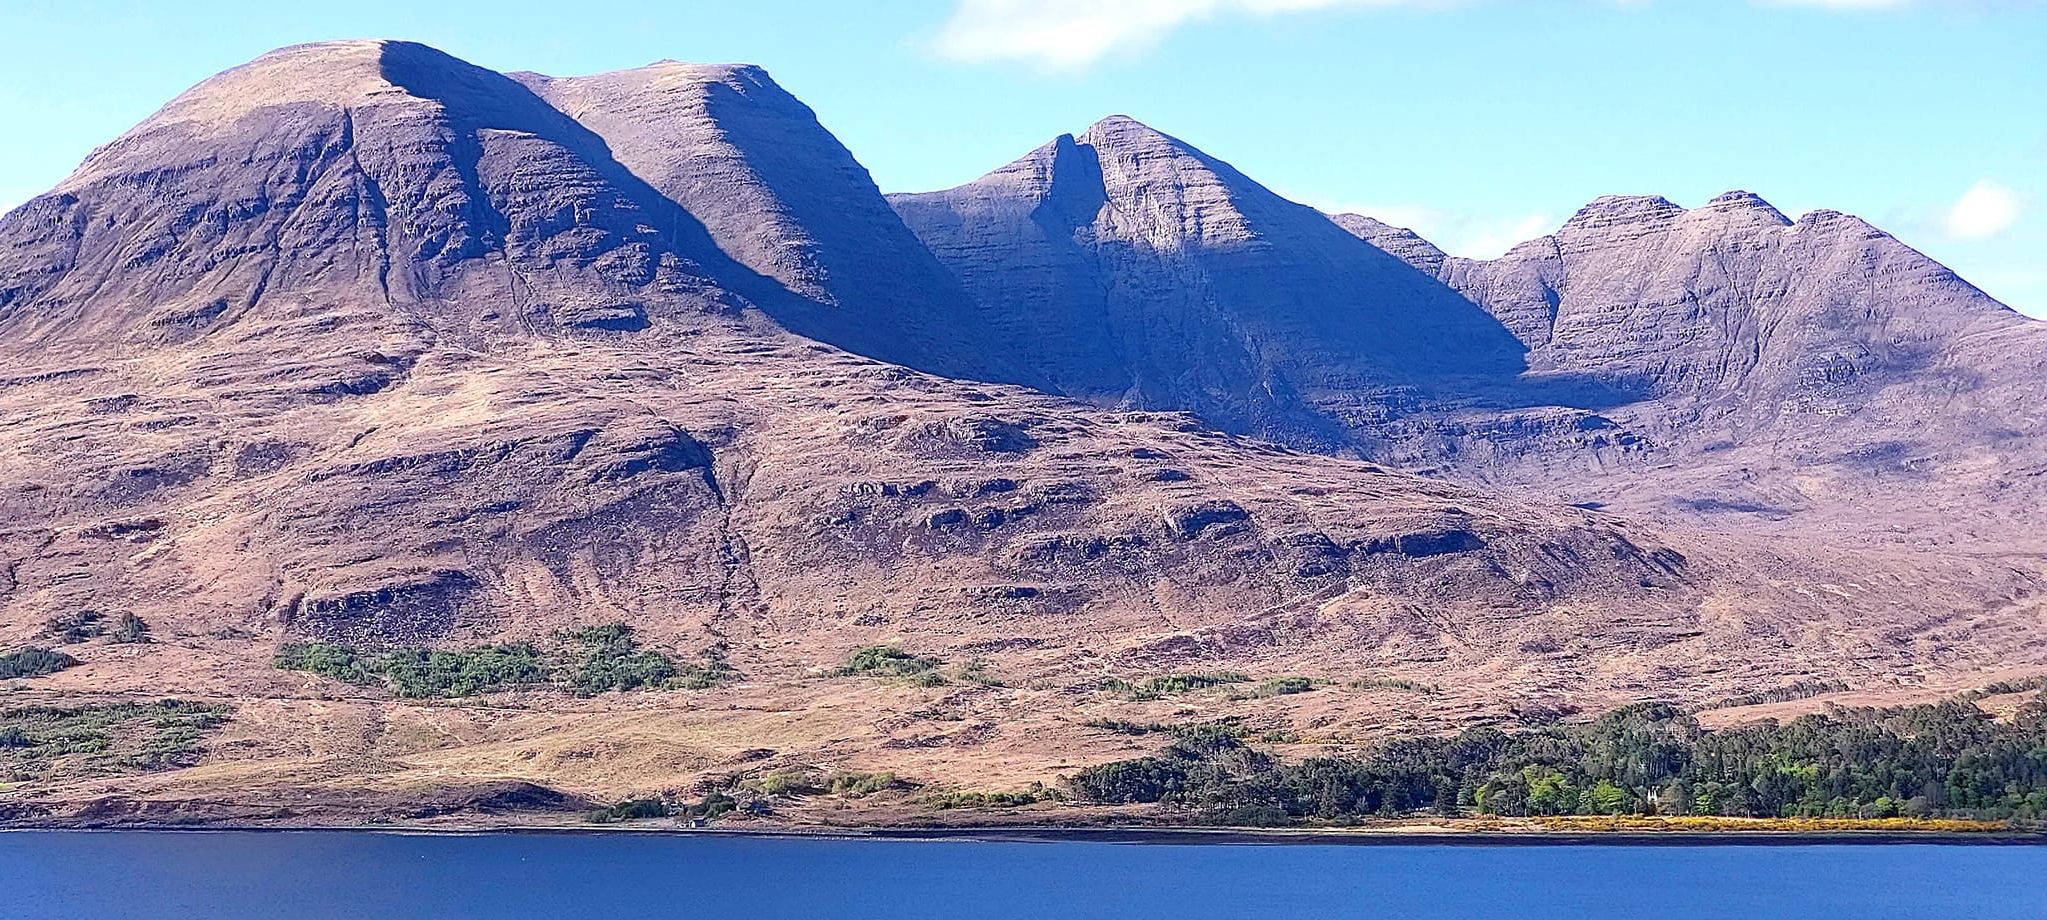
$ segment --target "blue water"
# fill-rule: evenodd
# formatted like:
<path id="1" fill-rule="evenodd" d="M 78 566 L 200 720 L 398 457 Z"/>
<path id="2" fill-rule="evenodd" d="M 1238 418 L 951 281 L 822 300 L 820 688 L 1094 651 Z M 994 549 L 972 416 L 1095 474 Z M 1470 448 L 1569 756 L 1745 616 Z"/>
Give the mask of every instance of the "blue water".
<path id="1" fill-rule="evenodd" d="M 364 833 L 0 832 L 0 917 L 13 918 L 620 918 L 1185 918 L 1724 918 L 1797 920 L 2047 918 L 2047 847 L 1936 845 L 1694 846 L 1305 846 L 784 839 L 597 834 L 435 836 Z"/>

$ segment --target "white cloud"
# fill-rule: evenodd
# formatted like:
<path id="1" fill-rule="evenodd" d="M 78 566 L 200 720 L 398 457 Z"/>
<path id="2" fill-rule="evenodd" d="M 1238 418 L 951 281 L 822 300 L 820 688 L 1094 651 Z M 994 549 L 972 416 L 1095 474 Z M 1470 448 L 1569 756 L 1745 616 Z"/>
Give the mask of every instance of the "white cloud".
<path id="1" fill-rule="evenodd" d="M 1112 55 L 1137 53 L 1183 25 L 1226 15 L 1267 16 L 1341 8 L 1442 9 L 1483 3 L 1489 0 L 960 0 L 930 44 L 944 58 L 962 61 L 1021 60 L 1052 70 L 1076 71 Z M 1748 0 L 1752 5 L 1850 11 L 1916 6 L 1920 0 Z M 1607 6 L 1631 8 L 1649 7 L 1651 0 L 1601 0 Z"/>
<path id="2" fill-rule="evenodd" d="M 1456 0 L 963 0 L 937 34 L 932 46 L 944 57 L 962 61 L 1026 60 L 1053 70 L 1080 69 L 1114 53 L 1140 50 L 1182 25 L 1222 14 L 1273 15 L 1342 7 L 1427 8 L 1453 5 Z"/>
<path id="3" fill-rule="evenodd" d="M 2016 222 L 2022 209 L 2020 196 L 2014 190 L 1984 179 L 1971 186 L 1949 210 L 1945 224 L 1948 235 L 1957 239 L 1978 240 L 1996 236 Z"/>

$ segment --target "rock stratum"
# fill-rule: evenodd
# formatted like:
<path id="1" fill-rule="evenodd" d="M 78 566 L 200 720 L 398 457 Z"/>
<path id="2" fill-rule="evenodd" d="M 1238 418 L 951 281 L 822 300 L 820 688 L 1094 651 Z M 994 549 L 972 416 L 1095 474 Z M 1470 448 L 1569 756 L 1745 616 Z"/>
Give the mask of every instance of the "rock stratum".
<path id="1" fill-rule="evenodd" d="M 196 86 L 0 223 L 0 640 L 60 648 L 79 665 L 4 687 L 10 706 L 166 695 L 228 702 L 236 714 L 196 764 L 150 773 L 42 775 L 0 792 L 0 815 L 26 822 L 438 820 L 667 793 L 789 766 L 893 773 L 937 789 L 1009 790 L 1151 747 L 1106 725 L 1242 719 L 1294 754 L 1366 744 L 1388 732 L 1552 716 L 1653 696 L 1711 709 L 1772 688 L 1821 687 L 1827 698 L 1892 699 L 2047 671 L 2040 410 L 2025 398 L 2047 377 L 2043 329 L 1861 220 L 1825 212 L 1790 222 L 1753 196 L 1730 195 L 1690 212 L 1657 198 L 1601 199 L 1556 232 L 1488 263 L 1450 257 L 1410 232 L 1289 202 L 1193 147 L 1124 117 L 1107 119 L 956 190 L 886 197 L 810 110 L 755 67 L 665 64 L 583 78 L 495 74 L 414 43 L 359 41 L 285 48 Z M 734 670 L 713 688 L 576 695 L 538 688 L 430 703 L 271 666 L 281 643 L 318 640 L 366 649 L 548 641 L 568 628 L 615 623 L 680 659 L 717 646 Z M 1310 693 L 1211 692 L 1137 699 L 1112 688 L 1152 676 L 1219 672 L 1315 678 Z M 850 652 L 892 644 L 975 672 L 937 686 L 837 675 Z M 145 620 L 149 643 L 50 635 L 50 623 L 86 611 Z M 859 820 L 846 802 L 804 819 Z"/>

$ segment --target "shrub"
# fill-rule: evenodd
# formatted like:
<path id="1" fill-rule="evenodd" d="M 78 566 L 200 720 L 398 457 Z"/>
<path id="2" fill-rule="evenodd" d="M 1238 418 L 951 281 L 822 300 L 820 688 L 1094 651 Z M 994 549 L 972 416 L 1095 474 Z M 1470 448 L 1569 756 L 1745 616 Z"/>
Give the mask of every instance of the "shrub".
<path id="1" fill-rule="evenodd" d="M 1153 722 L 1140 723 L 1123 720 L 1096 718 L 1081 723 L 1088 727 L 1134 736 L 1141 736 L 1153 734 L 1170 734 L 1178 738 L 1196 738 L 1214 734 L 1221 734 L 1241 738 L 1248 732 L 1239 717 L 1231 716 L 1215 720 L 1195 723 L 1171 724 Z"/>
<path id="2" fill-rule="evenodd" d="M 164 700 L 151 703 L 120 703 L 22 708 L 0 712 L 0 774 L 27 777 L 53 774 L 84 776 L 155 770 L 189 765 L 197 761 L 205 735 L 226 722 L 230 711 L 225 706 L 176 700 Z"/>
<path id="3" fill-rule="evenodd" d="M 903 785 L 893 772 L 883 772 L 873 773 L 849 771 L 832 774 L 827 783 L 827 789 L 833 794 L 856 798 L 897 788 Z"/>
<path id="4" fill-rule="evenodd" d="M 567 638 L 582 649 L 580 659 L 573 667 L 569 683 L 579 693 L 587 695 L 614 689 L 625 690 L 645 686 L 659 686 L 676 675 L 672 661 L 657 653 L 639 651 L 630 626 L 621 623 L 583 628 L 568 633 Z"/>
<path id="5" fill-rule="evenodd" d="M 1311 678 L 1295 676 L 1269 678 L 1260 682 L 1257 686 L 1252 695 L 1260 697 L 1266 697 L 1304 693 L 1314 689 L 1316 682 Z"/>
<path id="6" fill-rule="evenodd" d="M 104 634 L 106 629 L 103 615 L 94 611 L 81 611 L 69 615 L 50 619 L 46 622 L 44 630 L 45 635 L 61 643 L 69 644 L 82 642 Z"/>
<path id="7" fill-rule="evenodd" d="M 705 688 L 731 675 L 721 644 L 704 651 L 704 663 L 680 665 L 660 653 L 639 648 L 629 626 L 615 623 L 563 633 L 560 638 L 570 648 L 550 654 L 530 643 L 512 643 L 461 649 L 400 648 L 383 652 L 366 652 L 341 644 L 317 641 L 287 643 L 274 658 L 275 667 L 319 674 L 362 686 L 384 686 L 407 699 L 464 697 L 512 687 L 558 682 L 582 696 L 606 691 L 661 687 Z"/>
<path id="8" fill-rule="evenodd" d="M 813 795 L 825 791 L 825 781 L 816 771 L 804 768 L 788 768 L 770 772 L 755 779 L 750 784 L 753 789 L 765 795 L 787 795 L 792 796 Z"/>
<path id="9" fill-rule="evenodd" d="M 944 678 L 935 672 L 944 663 L 936 658 L 915 655 L 896 647 L 884 645 L 869 645 L 856 650 L 849 658 L 848 663 L 836 672 L 841 676 L 861 676 L 905 679 L 922 686 L 936 686 L 944 683 Z"/>
<path id="10" fill-rule="evenodd" d="M 1029 805 L 1045 801 L 1056 801 L 1060 797 L 1057 792 L 1040 784 L 1033 784 L 1031 788 L 1016 792 L 989 792 L 955 791 L 942 793 L 926 798 L 925 802 L 935 808 L 943 810 L 962 808 L 1011 808 Z"/>
<path id="11" fill-rule="evenodd" d="M 1361 678 L 1347 683 L 1351 689 L 1397 689 L 1424 695 L 1436 695 L 1443 689 L 1438 685 L 1422 683 L 1404 678 Z"/>
<path id="12" fill-rule="evenodd" d="M 1134 683 L 1117 678 L 1105 678 L 1097 683 L 1096 688 L 1138 701 L 1161 699 L 1165 696 L 1231 684 L 1250 682 L 1249 676 L 1233 672 L 1178 674 L 1157 676 Z"/>
<path id="13" fill-rule="evenodd" d="M 667 817 L 673 813 L 665 801 L 657 798 L 648 798 L 623 801 L 608 807 L 591 812 L 585 818 L 592 823 L 619 823 L 627 821 L 643 820 Z"/>
<path id="14" fill-rule="evenodd" d="M 712 792 L 698 803 L 673 805 L 660 798 L 647 798 L 627 800 L 586 814 L 586 820 L 591 823 L 616 823 L 672 817 L 686 818 L 693 821 L 710 822 L 737 809 L 737 800 L 722 792 Z"/>
<path id="15" fill-rule="evenodd" d="M 30 646 L 0 657 L 0 679 L 25 678 L 47 675 L 78 664 L 78 660 L 66 654 L 43 648 Z"/>
<path id="16" fill-rule="evenodd" d="M 957 675 L 959 680 L 969 683 L 992 687 L 1004 687 L 1003 682 L 994 675 L 990 663 L 984 658 L 976 657 L 962 664 Z"/>
<path id="17" fill-rule="evenodd" d="M 707 822 L 713 821 L 737 809 L 738 801 L 725 792 L 711 792 L 700 802 L 687 808 L 684 813 L 686 817 Z"/>
<path id="18" fill-rule="evenodd" d="M 310 672 L 364 686 L 384 685 L 403 698 L 443 698 L 469 696 L 513 685 L 545 682 L 549 672 L 537 649 L 527 644 L 511 644 L 460 650 L 405 648 L 367 656 L 348 646 L 318 641 L 287 644 L 280 649 L 273 663 L 280 669 Z"/>
<path id="19" fill-rule="evenodd" d="M 1171 726 L 1160 723 L 1139 723 L 1122 720 L 1099 718 L 1092 718 L 1083 722 L 1085 726 L 1127 735 L 1140 736 L 1156 733 L 1164 733 L 1172 730 Z"/>
<path id="20" fill-rule="evenodd" d="M 1731 708 L 1802 699 L 1851 689 L 1845 682 L 1818 680 L 1801 680 L 1788 685 L 1756 691 L 1723 699 L 1701 708 L 1706 710 L 1714 709 Z"/>
<path id="21" fill-rule="evenodd" d="M 360 685 L 375 684 L 381 678 L 352 647 L 332 643 L 312 641 L 284 644 L 273 658 L 273 665 L 280 669 L 313 673 Z"/>
<path id="22" fill-rule="evenodd" d="M 69 615 L 48 620 L 45 625 L 44 634 L 61 643 L 69 644 L 83 642 L 93 638 L 104 636 L 117 643 L 139 643 L 148 641 L 146 624 L 132 612 L 123 614 L 110 626 L 104 615 L 95 611 L 81 611 Z"/>
<path id="23" fill-rule="evenodd" d="M 542 683 L 548 679 L 549 671 L 536 648 L 528 644 L 509 644 L 460 650 L 403 649 L 380 656 L 374 664 L 394 693 L 405 698 L 445 698 L 470 696 L 514 685 Z"/>
<path id="24" fill-rule="evenodd" d="M 108 634 L 112 642 L 123 644 L 138 644 L 150 642 L 148 625 L 138 616 L 131 612 L 122 615 Z"/>
<path id="25" fill-rule="evenodd" d="M 1178 674 L 1149 678 L 1138 685 L 1139 692 L 1160 695 L 1176 694 L 1223 685 L 1250 682 L 1249 676 L 1233 672 L 1217 672 L 1215 673 Z"/>

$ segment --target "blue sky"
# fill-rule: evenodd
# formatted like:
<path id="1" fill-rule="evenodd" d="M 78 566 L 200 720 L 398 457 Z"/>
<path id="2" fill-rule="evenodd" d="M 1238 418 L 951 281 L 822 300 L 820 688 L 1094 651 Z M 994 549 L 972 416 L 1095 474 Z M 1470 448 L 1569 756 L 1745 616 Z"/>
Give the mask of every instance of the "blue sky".
<path id="1" fill-rule="evenodd" d="M 196 81 L 281 44 L 344 37 L 400 37 L 423 41 L 485 66 L 573 75 L 668 59 L 758 62 L 812 106 L 888 190 L 921 190 L 960 183 L 1107 113 L 1131 114 L 1226 159 L 1285 195 L 1319 206 L 1359 210 L 1415 227 L 1455 252 L 1484 256 L 1551 229 L 1586 200 L 1603 193 L 1658 193 L 1692 206 L 1730 188 L 1753 189 L 1793 216 L 1823 206 L 1868 217 L 2015 306 L 2047 317 L 2047 3 L 2040 0 L 899 0 L 885 4 L 792 0 L 610 4 L 369 0 L 332 4 L 0 0 L 0 206 L 9 207 L 53 185 L 84 156 Z"/>

